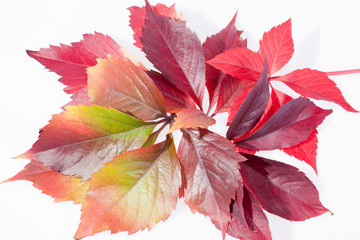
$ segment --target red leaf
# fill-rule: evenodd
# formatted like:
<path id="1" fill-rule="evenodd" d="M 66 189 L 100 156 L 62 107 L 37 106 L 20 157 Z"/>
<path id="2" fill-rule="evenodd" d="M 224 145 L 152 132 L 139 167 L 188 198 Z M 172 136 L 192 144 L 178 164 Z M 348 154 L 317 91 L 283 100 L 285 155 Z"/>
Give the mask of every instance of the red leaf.
<path id="1" fill-rule="evenodd" d="M 196 34 L 186 27 L 185 23 L 181 21 L 176 21 L 153 12 L 147 2 L 147 9 L 145 25 L 143 29 L 143 35 L 140 39 L 143 45 L 143 50 L 149 60 L 168 80 L 193 98 L 197 104 L 201 107 L 205 86 L 205 64 L 203 51 L 201 43 Z"/>
<path id="2" fill-rule="evenodd" d="M 220 70 L 225 73 L 230 75 L 236 78 L 242 79 L 257 80 L 260 76 L 263 69 L 264 64 L 260 55 L 246 48 L 236 48 L 238 49 L 228 50 L 218 55 L 214 58 L 206 62 L 209 64 Z"/>
<path id="3" fill-rule="evenodd" d="M 319 195 L 317 189 L 307 177 L 295 167 L 279 162 L 252 155 L 245 155 L 248 160 L 244 162 L 240 163 L 241 167 L 240 171 L 244 184 L 248 189 L 260 203 L 265 210 L 288 220 L 296 221 L 300 221 L 317 216 L 329 211 L 329 210 L 323 207 L 319 200 Z"/>
<path id="4" fill-rule="evenodd" d="M 330 101 L 338 104 L 346 110 L 352 112 L 359 112 L 351 107 L 347 101 L 346 101 L 341 92 L 337 87 L 335 83 L 324 73 L 319 71 L 306 68 L 304 69 L 296 70 L 290 73 L 273 80 L 281 81 L 289 87 L 295 91 L 303 96 L 315 99 L 320 100 Z"/>
<path id="5" fill-rule="evenodd" d="M 147 72 L 149 76 L 154 82 L 163 95 L 164 97 L 167 112 L 177 112 L 180 110 L 178 109 L 187 108 L 196 108 L 196 105 L 194 101 L 190 96 L 186 94 L 181 90 L 179 89 L 162 75 L 162 74 L 152 70 Z"/>
<path id="6" fill-rule="evenodd" d="M 221 74 L 224 76 L 214 93 L 214 99 L 217 99 L 217 105 L 213 115 L 224 112 L 228 112 L 229 114 L 228 120 L 232 122 L 232 121 L 249 92 L 254 86 L 256 82 L 252 80 L 234 78 L 229 75 Z"/>
<path id="7" fill-rule="evenodd" d="M 130 61 L 110 56 L 108 59 L 98 59 L 98 65 L 88 68 L 88 94 L 91 99 L 91 102 L 105 107 L 111 107 L 118 110 L 132 115 L 139 119 L 146 121 L 149 120 L 154 120 L 162 117 L 166 117 L 166 112 L 164 100 L 162 94 L 151 79 L 141 67 L 135 65 Z"/>
<path id="8" fill-rule="evenodd" d="M 306 140 L 313 130 L 320 124 L 321 124 L 325 117 L 333 111 L 331 110 L 325 110 L 318 107 L 309 100 L 302 97 L 290 101 L 283 106 L 260 128 L 248 137 L 236 143 L 240 147 L 251 150 L 270 150 L 293 147 Z"/>
<path id="9" fill-rule="evenodd" d="M 231 219 L 229 206 L 232 200 L 235 196 L 236 189 L 240 180 L 240 175 L 238 169 L 238 163 L 245 160 L 236 150 L 233 144 L 228 140 L 215 133 L 208 130 L 199 128 L 200 129 L 187 129 L 183 130 L 184 135 L 180 142 L 178 153 L 181 163 L 183 167 L 187 184 L 184 190 L 184 199 L 192 211 L 197 211 L 207 216 L 208 215 L 212 221 L 218 224 L 224 236 L 230 220 Z"/>
<path id="10" fill-rule="evenodd" d="M 134 32 L 133 37 L 135 41 L 134 45 L 139 48 L 142 49 L 142 43 L 140 42 L 140 38 L 142 35 L 142 28 L 144 27 L 145 23 L 146 11 L 145 7 L 141 7 L 133 6 L 127 9 L 130 11 L 130 26 Z M 158 14 L 167 17 L 171 18 L 177 21 L 180 20 L 184 22 L 186 21 L 182 18 L 182 14 L 178 15 L 175 9 L 175 4 L 174 4 L 169 7 L 163 4 L 159 3 L 155 6 L 151 6 L 153 11 Z"/>
<path id="11" fill-rule="evenodd" d="M 317 145 L 318 141 L 317 134 L 318 133 L 316 129 L 314 129 L 307 139 L 294 147 L 282 149 L 287 154 L 305 162 L 311 166 L 317 174 L 316 160 L 317 152 Z"/>
<path id="12" fill-rule="evenodd" d="M 83 181 L 79 178 L 67 175 L 63 175 L 46 167 L 43 166 L 40 162 L 32 160 L 29 164 L 27 164 L 23 170 L 13 177 L 6 181 L 6 182 L 18 180 L 25 180 L 33 182 L 33 185 L 44 193 L 54 198 L 56 202 L 67 201 L 72 201 L 75 203 L 81 203 L 85 200 L 85 196 L 89 185 L 88 181 Z"/>
<path id="13" fill-rule="evenodd" d="M 60 82 L 68 86 L 63 90 L 67 93 L 72 94 L 81 90 L 87 86 L 87 79 L 86 68 L 97 64 L 96 59 L 99 58 L 106 58 L 108 54 L 117 57 L 124 58 L 129 56 L 113 39 L 106 35 L 95 32 L 95 34 L 84 34 L 83 38 L 80 42 L 72 43 L 71 46 L 62 44 L 59 46 L 50 46 L 50 48 L 42 49 L 39 51 L 27 51 L 28 55 L 38 61 L 51 71 L 56 73 L 61 76 Z"/>
<path id="14" fill-rule="evenodd" d="M 111 160 L 113 156 L 134 149 L 139 148 L 145 143 L 155 126 L 141 121 L 114 109 L 109 109 L 95 105 L 89 106 L 81 106 L 68 106 L 64 112 L 54 115 L 47 126 L 44 127 L 40 133 L 39 138 L 34 144 L 31 149 L 16 158 L 25 158 L 37 160 L 48 167 L 63 174 L 75 175 L 77 177 L 81 177 L 85 180 L 89 179 L 92 173 L 96 172 L 105 163 Z"/>
<path id="15" fill-rule="evenodd" d="M 240 37 L 242 32 L 237 30 L 235 26 L 236 16 L 237 18 L 237 12 L 228 25 L 222 30 L 218 33 L 207 38 L 203 44 L 204 54 L 206 62 L 207 61 L 213 58 L 217 55 L 225 51 L 225 50 L 234 49 L 239 47 L 242 48 L 246 48 L 247 42 Z M 216 101 L 212 101 L 214 94 L 215 89 L 221 84 L 222 79 L 221 72 L 210 65 L 206 63 L 206 85 L 209 93 L 210 103 L 212 103 L 209 108 L 211 108 L 215 105 Z"/>
<path id="16" fill-rule="evenodd" d="M 247 240 L 272 240 L 270 229 L 268 223 L 267 217 L 263 211 L 261 206 L 253 196 L 247 191 L 245 187 L 239 187 L 237 191 L 237 197 L 232 205 L 232 216 L 227 233 L 232 236 L 236 238 Z M 239 197 L 239 192 L 243 192 L 243 197 Z M 245 224 L 243 218 L 242 220 L 242 214 L 245 218 Z"/>
<path id="17" fill-rule="evenodd" d="M 291 30 L 291 19 L 290 19 L 278 26 L 274 27 L 269 31 L 264 33 L 262 40 L 260 40 L 260 53 L 263 59 L 267 58 L 269 66 L 269 76 L 281 69 L 291 58 L 294 52 L 294 47 Z"/>
<path id="18" fill-rule="evenodd" d="M 248 95 L 236 114 L 226 134 L 227 138 L 232 140 L 240 138 L 252 129 L 257 124 L 265 110 L 268 100 L 269 96 L 269 92 L 268 71 L 267 63 L 265 63 L 263 72 L 255 85 Z"/>
<path id="19" fill-rule="evenodd" d="M 175 121 L 169 130 L 168 133 L 170 133 L 176 130 L 183 128 L 192 128 L 201 127 L 205 128 L 212 125 L 216 123 L 215 119 L 206 115 L 205 113 L 197 109 L 189 108 L 184 108 L 178 112 Z"/>

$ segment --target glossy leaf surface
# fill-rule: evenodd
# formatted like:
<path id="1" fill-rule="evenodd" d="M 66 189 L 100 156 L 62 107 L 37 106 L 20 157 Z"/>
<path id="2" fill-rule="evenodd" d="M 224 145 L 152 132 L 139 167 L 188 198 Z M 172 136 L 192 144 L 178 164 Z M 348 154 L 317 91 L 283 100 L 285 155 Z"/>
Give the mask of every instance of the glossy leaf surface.
<path id="1" fill-rule="evenodd" d="M 84 204 L 82 210 L 81 222 L 75 237 L 77 239 L 92 235 L 98 232 L 109 230 L 113 233 L 121 231 L 128 231 L 130 234 L 146 228 L 150 229 L 158 222 L 167 218 L 175 207 L 178 197 L 181 184 L 180 166 L 172 139 L 170 138 L 161 143 L 127 152 L 116 157 L 93 175 L 93 177 L 90 181 L 90 187 Z"/>
<path id="2" fill-rule="evenodd" d="M 252 155 L 245 155 L 249 160 L 239 164 L 241 165 L 241 174 L 244 184 L 248 189 L 260 203 L 265 210 L 288 220 L 296 221 L 300 221 L 326 213 L 328 209 L 324 208 L 319 199 L 319 195 L 317 189 L 307 177 L 295 167 L 279 162 Z"/>
<path id="3" fill-rule="evenodd" d="M 115 156 L 126 151 L 142 147 L 155 126 L 141 121 L 114 109 L 109 109 L 95 105 L 89 106 L 68 106 L 64 112 L 54 115 L 47 126 L 42 129 L 38 139 L 29 151 L 17 158 L 23 158 L 34 159 L 44 164 L 45 166 L 62 173 L 81 177 L 85 180 L 90 178 L 92 173 L 96 172 L 104 163 L 109 161 Z"/>

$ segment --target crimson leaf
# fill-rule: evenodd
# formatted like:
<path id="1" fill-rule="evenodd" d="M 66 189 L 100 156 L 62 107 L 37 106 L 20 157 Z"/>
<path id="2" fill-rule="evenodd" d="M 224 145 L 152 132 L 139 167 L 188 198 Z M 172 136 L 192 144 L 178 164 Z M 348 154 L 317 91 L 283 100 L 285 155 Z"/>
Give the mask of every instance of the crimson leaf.
<path id="1" fill-rule="evenodd" d="M 193 98 L 200 107 L 204 93 L 205 85 L 205 64 L 204 55 L 201 43 L 196 34 L 186 27 L 185 23 L 181 21 L 176 21 L 153 12 L 147 1 L 145 25 L 143 29 L 143 35 L 140 39 L 143 45 L 143 50 L 149 60 L 168 80 Z"/>
<path id="2" fill-rule="evenodd" d="M 269 97 L 268 69 L 267 63 L 265 59 L 264 69 L 260 77 L 257 82 L 253 88 L 249 93 L 244 102 L 239 109 L 232 122 L 226 134 L 226 137 L 231 140 L 240 138 L 252 129 L 258 122 L 265 110 Z"/>
<path id="3" fill-rule="evenodd" d="M 320 124 L 321 124 L 325 117 L 333 111 L 331 110 L 325 110 L 318 107 L 308 99 L 301 97 L 290 101 L 285 104 L 260 128 L 248 137 L 236 143 L 240 147 L 251 150 L 270 150 L 293 147 L 306 140 L 313 130 Z"/>
<path id="4" fill-rule="evenodd" d="M 286 164 L 272 160 L 252 155 L 244 155 L 248 160 L 239 164 L 241 167 L 240 171 L 244 184 L 247 188 L 260 203 L 265 210 L 288 220 L 296 221 L 300 221 L 317 216 L 329 211 L 329 210 L 323 207 L 319 200 L 319 195 L 317 189 L 305 175 L 296 168 Z"/>
<path id="5" fill-rule="evenodd" d="M 235 194 L 240 178 L 238 162 L 244 161 L 244 158 L 238 154 L 233 144 L 228 140 L 221 136 L 206 129 L 196 128 L 198 129 L 187 129 L 183 130 L 183 134 L 178 150 L 180 161 L 184 169 L 186 184 L 184 191 L 184 200 L 193 211 L 197 211 L 210 217 L 213 222 L 217 223 L 224 235 L 231 219 L 229 206 Z"/>

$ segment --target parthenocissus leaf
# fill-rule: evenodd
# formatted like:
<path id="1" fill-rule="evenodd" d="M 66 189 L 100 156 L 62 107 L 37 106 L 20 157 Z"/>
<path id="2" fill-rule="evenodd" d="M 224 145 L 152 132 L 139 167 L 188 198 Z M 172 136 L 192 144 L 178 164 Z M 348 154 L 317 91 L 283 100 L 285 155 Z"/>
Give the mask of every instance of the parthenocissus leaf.
<path id="1" fill-rule="evenodd" d="M 140 148 L 145 142 L 155 126 L 154 124 L 146 123 L 114 109 L 110 109 L 95 105 L 89 106 L 68 106 L 64 112 L 54 115 L 47 126 L 42 129 L 38 139 L 29 151 L 17 157 L 37 160 L 53 170 L 83 178 L 83 180 L 90 178 L 91 174 L 95 172 L 106 162 L 112 159 L 112 157 L 129 150 Z"/>
<path id="2" fill-rule="evenodd" d="M 90 181 L 90 187 L 84 204 L 82 210 L 81 222 L 75 237 L 77 239 L 92 235 L 102 231 L 109 230 L 113 233 L 121 231 L 128 231 L 130 234 L 146 228 L 150 229 L 158 222 L 167 218 L 176 204 L 178 197 L 181 184 L 180 166 L 172 138 L 168 137 L 164 142 L 124 153 L 115 157 L 112 161 L 108 162 L 105 166 L 95 173 Z"/>
<path id="3" fill-rule="evenodd" d="M 51 169 L 43 166 L 40 162 L 32 160 L 31 162 L 24 167 L 24 169 L 13 177 L 7 180 L 7 182 L 19 180 L 25 180 L 33 182 L 33 185 L 44 193 L 54 198 L 55 202 L 68 201 L 72 201 L 75 203 L 82 203 L 84 199 L 89 186 L 89 181 L 83 181 L 79 178 L 67 175 L 63 175 L 58 172 Z"/>
<path id="4" fill-rule="evenodd" d="M 323 207 L 319 200 L 319 195 L 317 189 L 305 175 L 296 168 L 286 164 L 272 160 L 252 155 L 244 155 L 249 160 L 239 164 L 241 165 L 241 175 L 243 179 L 243 182 L 246 187 L 260 203 L 265 210 L 272 213 L 289 220 L 296 221 L 300 221 L 317 216 L 329 211 L 329 210 Z"/>
<path id="5" fill-rule="evenodd" d="M 197 104 L 201 107 L 203 97 L 205 88 L 205 65 L 204 54 L 199 37 L 187 27 L 183 21 L 176 21 L 153 12 L 149 4 L 147 2 L 145 24 L 142 30 L 143 35 L 140 39 L 143 45 L 143 50 L 147 58 L 164 76 L 168 80 L 180 89 L 192 97 Z"/>
<path id="6" fill-rule="evenodd" d="M 128 60 L 109 56 L 109 59 L 99 59 L 98 64 L 87 69 L 88 77 L 88 94 L 92 103 L 107 107 L 111 107 L 145 121 L 148 120 L 152 120 L 166 116 L 165 104 L 162 94 L 151 79 L 141 67 L 137 66 Z"/>
<path id="7" fill-rule="evenodd" d="M 238 163 L 245 160 L 236 150 L 234 144 L 227 139 L 206 129 L 197 128 L 195 129 L 186 129 L 182 130 L 184 134 L 180 142 L 178 150 L 178 154 L 183 167 L 186 181 L 184 188 L 184 199 L 192 211 L 197 211 L 207 216 L 220 227 L 224 238 L 231 217 L 229 207 L 231 200 L 235 198 L 235 193 L 240 180 L 239 167 Z"/>

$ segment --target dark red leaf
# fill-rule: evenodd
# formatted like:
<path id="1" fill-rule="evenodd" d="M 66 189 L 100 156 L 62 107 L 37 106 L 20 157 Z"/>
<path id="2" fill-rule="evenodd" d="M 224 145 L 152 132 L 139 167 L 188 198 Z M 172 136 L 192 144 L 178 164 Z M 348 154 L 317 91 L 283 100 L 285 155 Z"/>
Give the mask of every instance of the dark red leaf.
<path id="1" fill-rule="evenodd" d="M 176 21 L 153 12 L 149 4 L 147 2 L 145 25 L 143 29 L 143 35 L 140 39 L 143 45 L 143 50 L 149 60 L 168 80 L 193 98 L 200 107 L 205 89 L 205 64 L 204 55 L 201 43 L 196 34 L 186 27 L 185 23 L 181 21 Z"/>
<path id="2" fill-rule="evenodd" d="M 164 97 L 167 112 L 176 112 L 180 109 L 185 108 L 196 108 L 196 106 L 194 100 L 188 95 L 178 88 L 163 76 L 162 74 L 152 70 L 147 72 L 149 76 L 154 82 L 163 95 Z"/>
<path id="3" fill-rule="evenodd" d="M 286 219 L 294 221 L 300 221 L 317 216 L 329 211 L 329 210 L 323 207 L 319 200 L 319 195 L 317 189 L 305 175 L 296 168 L 286 164 L 272 160 L 252 155 L 245 155 L 248 160 L 244 162 L 240 163 L 241 169 L 240 171 L 243 179 L 243 183 L 259 202 L 265 210 Z"/>
<path id="4" fill-rule="evenodd" d="M 222 74 L 223 78 L 214 93 L 214 99 L 217 99 L 217 103 L 216 108 L 213 115 L 224 112 L 229 112 L 229 119 L 233 119 L 238 111 L 241 105 L 244 101 L 249 92 L 254 86 L 256 82 L 252 80 L 242 79 L 238 79 L 233 77 L 229 75 Z"/>
<path id="5" fill-rule="evenodd" d="M 253 196 L 247 191 L 245 187 L 242 186 L 237 189 L 237 196 L 235 200 L 232 205 L 232 216 L 227 233 L 232 236 L 236 238 L 247 240 L 270 240 L 272 239 L 270 230 L 267 218 L 261 206 Z M 240 196 L 240 191 L 243 196 Z"/>
<path id="6" fill-rule="evenodd" d="M 359 112 L 351 107 L 347 101 L 346 101 L 341 92 L 337 87 L 335 83 L 323 72 L 306 68 L 307 69 L 302 69 L 296 70 L 290 73 L 278 78 L 274 78 L 274 80 L 281 81 L 295 91 L 303 96 L 315 99 L 320 100 L 330 101 L 338 104 L 346 110 L 352 112 Z"/>
<path id="7" fill-rule="evenodd" d="M 225 73 L 230 75 L 236 78 L 242 79 L 257 80 L 260 76 L 263 69 L 264 64 L 261 56 L 257 53 L 250 50 L 246 48 L 238 48 L 236 49 L 228 50 L 218 55 L 214 58 L 206 62 L 211 65 Z"/>
<path id="8" fill-rule="evenodd" d="M 240 138 L 248 132 L 257 124 L 265 110 L 268 101 L 269 95 L 268 69 L 267 63 L 265 61 L 264 69 L 260 77 L 257 82 L 253 88 L 249 93 L 244 102 L 239 109 L 232 122 L 226 134 L 227 138 L 232 140 Z"/>
<path id="9" fill-rule="evenodd" d="M 237 12 L 228 25 L 222 30 L 218 33 L 207 38 L 203 44 L 204 54 L 206 62 L 207 61 L 213 58 L 217 55 L 225 51 L 225 50 L 234 49 L 239 47 L 242 48 L 246 48 L 247 42 L 240 37 L 242 32 L 237 30 L 235 26 L 236 16 L 237 18 Z M 218 85 L 220 84 L 223 77 L 220 71 L 216 69 L 212 66 L 206 63 L 206 85 L 209 92 L 210 103 L 212 103 L 210 107 L 211 109 L 215 105 L 216 101 L 212 101 L 214 94 L 214 92 Z"/>
<path id="10" fill-rule="evenodd" d="M 291 19 L 290 19 L 278 26 L 274 27 L 269 31 L 264 33 L 261 41 L 260 39 L 260 52 L 263 59 L 267 58 L 269 66 L 269 76 L 281 69 L 291 58 L 294 52 L 294 47 L 291 30 Z"/>
<path id="11" fill-rule="evenodd" d="M 133 6 L 127 9 L 130 11 L 130 26 L 134 32 L 133 37 L 135 41 L 134 45 L 142 49 L 142 45 L 140 41 L 140 37 L 142 36 L 142 27 L 143 29 L 145 23 L 146 11 L 145 7 L 141 7 Z M 174 4 L 169 7 L 163 4 L 159 3 L 155 6 L 151 6 L 153 11 L 158 14 L 167 17 L 171 18 L 175 20 L 181 20 L 185 22 L 181 14 L 179 16 L 177 13 L 175 9 L 175 4 Z"/>
<path id="12" fill-rule="evenodd" d="M 240 147 L 251 150 L 270 150 L 293 147 L 306 140 L 314 129 L 320 124 L 321 124 L 325 117 L 333 111 L 331 110 L 325 110 L 318 107 L 308 99 L 301 97 L 290 101 L 283 106 L 260 128 L 248 137 L 236 143 Z"/>
<path id="13" fill-rule="evenodd" d="M 235 196 L 236 189 L 240 180 L 239 167 L 238 163 L 245 160 L 236 150 L 233 143 L 221 136 L 206 129 L 197 128 L 199 129 L 187 129 L 183 130 L 184 135 L 180 142 L 178 153 L 185 174 L 186 182 L 184 189 L 184 199 L 192 211 L 197 211 L 207 216 L 208 215 L 213 222 L 217 223 L 224 235 L 231 219 L 229 206 L 232 200 Z"/>

